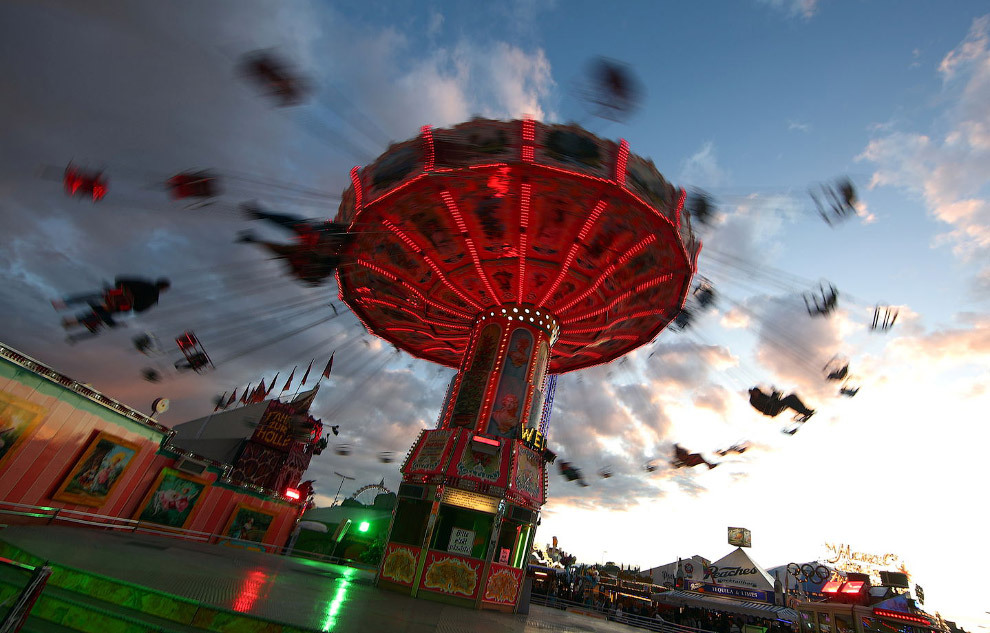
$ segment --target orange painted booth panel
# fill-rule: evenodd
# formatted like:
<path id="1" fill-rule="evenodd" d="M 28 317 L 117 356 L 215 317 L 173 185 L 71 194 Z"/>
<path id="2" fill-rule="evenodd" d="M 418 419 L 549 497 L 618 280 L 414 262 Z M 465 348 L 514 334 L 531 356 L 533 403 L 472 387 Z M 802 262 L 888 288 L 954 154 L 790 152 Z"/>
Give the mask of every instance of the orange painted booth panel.
<path id="1" fill-rule="evenodd" d="M 52 371 L 42 375 L 0 355 L 0 501 L 6 509 L 17 509 L 13 504 L 47 507 L 121 518 L 132 518 L 169 528 L 180 528 L 273 545 L 285 544 L 298 516 L 299 506 L 227 485 L 216 485 L 217 473 L 208 471 L 198 478 L 172 469 L 176 458 L 159 449 L 170 431 L 149 418 L 92 391 Z"/>
<path id="2" fill-rule="evenodd" d="M 84 397 L 27 371 L 0 361 L 0 430 L 4 444 L 0 449 L 0 500 L 22 504 L 47 506 L 105 514 L 119 515 L 140 494 L 135 485 L 141 474 L 152 468 L 165 431 L 143 425 Z"/>

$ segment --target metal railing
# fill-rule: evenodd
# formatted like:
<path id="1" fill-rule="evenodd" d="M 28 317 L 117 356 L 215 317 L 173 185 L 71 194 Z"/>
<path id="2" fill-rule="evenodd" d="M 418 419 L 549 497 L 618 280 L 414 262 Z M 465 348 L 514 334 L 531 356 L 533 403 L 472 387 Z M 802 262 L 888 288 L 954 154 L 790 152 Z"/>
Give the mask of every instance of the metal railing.
<path id="1" fill-rule="evenodd" d="M 680 625 L 653 617 L 643 616 L 626 613 L 617 613 L 615 607 L 605 608 L 597 605 L 568 600 L 545 594 L 533 592 L 531 596 L 531 603 L 549 608 L 568 609 L 593 613 L 608 620 L 634 627 L 662 633 L 713 633 L 708 630 Z"/>
<path id="2" fill-rule="evenodd" d="M 50 524 L 63 523 L 123 532 L 155 535 L 208 544 L 233 543 L 247 548 L 260 549 L 267 553 L 301 558 L 364 569 L 372 569 L 376 567 L 338 556 L 330 556 L 312 552 L 296 550 L 289 551 L 283 546 L 229 537 L 215 532 L 206 532 L 172 527 L 131 519 L 69 509 L 23 504 L 0 500 L 0 515 L 16 516 L 39 519 L 39 523 Z"/>
<path id="3" fill-rule="evenodd" d="M 214 532 L 207 532 L 164 526 L 159 524 L 83 511 L 0 501 L 0 515 L 17 516 L 29 518 L 36 518 L 47 524 L 64 523 L 118 531 L 171 537 L 183 540 L 206 543 L 230 542 L 254 548 L 259 548 L 269 553 L 281 554 L 283 549 L 281 546 L 234 538 Z"/>
<path id="4" fill-rule="evenodd" d="M 25 623 L 35 603 L 43 590 L 52 571 L 51 567 L 46 564 L 37 567 L 0 557 L 0 566 L 7 567 L 29 574 L 29 578 L 19 593 L 12 595 L 9 600 L 0 604 L 0 633 L 17 633 Z M 11 604 L 10 608 L 3 612 L 9 602 Z"/>
<path id="5" fill-rule="evenodd" d="M 218 482 L 244 488 L 284 502 L 292 503 L 296 500 L 286 497 L 283 491 L 269 489 L 246 482 L 232 480 L 233 465 L 224 463 L 192 452 L 174 445 L 173 441 L 176 433 L 173 429 L 166 427 L 151 417 L 101 393 L 58 372 L 37 360 L 19 352 L 0 342 L 0 357 L 14 363 L 46 380 L 55 383 L 116 413 L 162 434 L 158 449 L 170 452 L 176 455 L 188 457 L 205 463 L 219 471 Z"/>
<path id="6" fill-rule="evenodd" d="M 321 554 L 304 550 L 294 549 L 285 553 L 288 556 L 299 558 L 304 558 L 317 561 L 347 566 L 359 569 L 364 569 L 370 571 L 375 571 L 378 565 L 372 565 L 346 558 Z"/>

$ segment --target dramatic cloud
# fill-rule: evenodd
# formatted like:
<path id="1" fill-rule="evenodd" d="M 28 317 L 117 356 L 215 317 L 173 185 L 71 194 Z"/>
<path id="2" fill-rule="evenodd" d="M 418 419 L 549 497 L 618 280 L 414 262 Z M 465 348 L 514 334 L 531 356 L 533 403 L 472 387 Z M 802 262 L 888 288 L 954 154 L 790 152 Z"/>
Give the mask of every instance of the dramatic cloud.
<path id="1" fill-rule="evenodd" d="M 645 377 L 659 382 L 661 387 L 668 385 L 676 389 L 690 388 L 695 385 L 704 384 L 712 372 L 736 365 L 738 361 L 727 348 L 714 345 L 704 345 L 688 342 L 657 343 L 646 362 Z"/>
<path id="2" fill-rule="evenodd" d="M 778 382 L 777 387 L 783 390 L 797 388 L 806 393 L 824 390 L 822 368 L 827 360 L 842 350 L 842 338 L 839 331 L 840 314 L 833 314 L 830 318 L 810 317 L 802 300 L 796 297 L 772 298 L 765 301 L 758 325 L 758 343 L 756 356 L 761 365 L 769 369 Z"/>
<path id="3" fill-rule="evenodd" d="M 732 395 L 723 386 L 715 384 L 704 385 L 695 391 L 693 402 L 696 407 L 708 409 L 720 415 L 724 415 L 729 411 L 728 402 Z"/>
<path id="4" fill-rule="evenodd" d="M 949 244 L 957 256 L 966 261 L 982 262 L 982 269 L 973 282 L 974 289 L 982 288 L 981 281 L 990 271 L 985 262 L 990 261 L 990 201 L 986 196 L 986 174 L 990 172 L 990 110 L 986 106 L 990 99 L 990 15 L 974 20 L 969 33 L 962 43 L 944 57 L 938 69 L 944 81 L 946 94 L 955 103 L 947 114 L 948 131 L 926 133 L 894 131 L 872 139 L 858 159 L 876 164 L 871 187 L 894 186 L 908 190 L 922 199 L 933 216 L 951 228 L 936 239 L 934 245 Z"/>
<path id="5" fill-rule="evenodd" d="M 887 347 L 896 359 L 913 359 L 911 363 L 921 363 L 927 366 L 939 363 L 959 364 L 964 363 L 977 363 L 986 366 L 987 358 L 990 354 L 990 314 L 966 313 L 959 315 L 960 327 L 937 329 L 922 336 L 906 336 L 898 338 Z"/>
<path id="6" fill-rule="evenodd" d="M 726 329 L 745 329 L 751 326 L 752 320 L 749 314 L 734 306 L 733 308 L 723 313 L 719 322 L 720 326 Z"/>
<path id="7" fill-rule="evenodd" d="M 717 290 L 721 285 L 736 286 L 741 283 L 763 282 L 769 275 L 771 279 L 777 275 L 770 266 L 780 255 L 780 238 L 786 227 L 799 217 L 801 210 L 800 203 L 794 198 L 784 195 L 763 195 L 754 193 L 740 198 L 727 198 L 719 201 L 720 213 L 718 222 L 705 238 L 704 246 L 699 257 L 699 273 L 714 282 Z"/>
<path id="8" fill-rule="evenodd" d="M 369 161 L 390 142 L 415 135 L 422 124 L 451 125 L 477 114 L 502 118 L 551 115 L 544 103 L 555 84 L 545 52 L 497 40 L 455 40 L 451 46 L 423 45 L 390 28 L 371 29 L 316 1 L 282 9 L 265 2 L 137 6 L 123 3 L 82 10 L 71 4 L 5 5 L 0 23 L 0 57 L 18 62 L 6 68 L 0 115 L 9 122 L 0 156 L 1 305 L 16 307 L 4 315 L 3 341 L 124 402 L 146 411 L 154 397 L 168 396 L 174 405 L 162 422 L 171 425 L 209 413 L 216 395 L 279 376 L 274 396 L 297 364 L 293 393 L 310 359 L 317 357 L 308 388 L 331 352 L 337 349 L 332 381 L 325 381 L 312 411 L 342 432 L 333 442 L 352 446 L 348 457 L 329 450 L 314 460 L 309 476 L 318 479 L 319 502 L 329 502 L 337 488 L 334 470 L 358 478 L 342 492 L 383 478 L 393 489 L 398 483 L 397 465 L 421 428 L 433 427 L 451 371 L 410 359 L 364 333 L 354 317 L 336 299 L 336 287 L 305 289 L 288 279 L 284 266 L 257 247 L 233 242 L 247 228 L 273 241 L 289 242 L 290 233 L 245 222 L 236 205 L 252 199 L 273 210 L 308 217 L 333 217 L 351 166 Z M 69 348 L 49 299 L 70 293 L 98 289 L 119 274 L 172 278 L 173 285 L 159 306 L 122 328 Z M 236 70 L 241 54 L 262 48 L 275 50 L 314 86 L 310 103 L 282 110 Z M 217 204 L 194 210 L 169 201 L 162 182 L 174 173 L 191 168 L 220 170 L 225 192 Z M 65 198 L 59 180 L 68 161 L 107 171 L 110 194 L 98 204 Z M 197 332 L 218 367 L 203 375 L 174 373 L 174 337 L 188 328 Z M 129 339 L 145 330 L 155 333 L 168 353 L 148 359 L 134 351 Z M 168 378 L 153 385 L 138 378 L 142 367 L 156 367 Z M 442 15 L 424 15 L 438 37 L 444 25 Z M 394 463 L 377 461 L 381 452 L 396 452 Z"/>
<path id="9" fill-rule="evenodd" d="M 946 79 L 952 79 L 960 67 L 978 63 L 985 57 L 988 45 L 988 28 L 990 28 L 990 16 L 983 16 L 974 20 L 969 33 L 964 41 L 955 49 L 947 54 L 941 62 L 938 69 Z"/>
<path id="10" fill-rule="evenodd" d="M 565 507 L 614 509 L 637 504 L 665 493 L 661 483 L 678 473 L 677 482 L 693 481 L 695 474 L 685 471 L 674 471 L 669 463 L 672 453 L 672 421 L 666 410 L 668 403 L 683 395 L 685 388 L 692 388 L 689 376 L 703 377 L 713 367 L 712 363 L 724 362 L 725 352 L 716 348 L 700 351 L 690 344 L 680 344 L 668 347 L 657 346 L 656 354 L 641 362 L 629 359 L 615 363 L 607 369 L 600 368 L 563 376 L 559 381 L 549 436 L 551 447 L 560 457 L 581 469 L 588 487 L 582 488 L 567 482 L 553 468 L 550 509 Z M 714 409 L 718 407 L 719 390 L 715 387 L 698 394 L 700 398 L 707 398 Z M 614 475 L 608 479 L 601 479 L 596 472 L 609 466 Z M 648 462 L 657 468 L 652 474 L 644 469 Z M 700 488 L 692 485 L 689 490 L 696 492 Z"/>
<path id="11" fill-rule="evenodd" d="M 679 177 L 681 181 L 688 183 L 694 186 L 707 187 L 717 187 L 725 184 L 728 178 L 723 169 L 719 166 L 714 143 L 710 141 L 705 143 L 696 153 L 686 159 L 682 165 Z"/>
<path id="12" fill-rule="evenodd" d="M 790 17 L 799 17 L 807 21 L 814 16 L 818 8 L 818 0 L 758 0 L 760 4 L 769 6 L 776 10 L 784 12 Z"/>

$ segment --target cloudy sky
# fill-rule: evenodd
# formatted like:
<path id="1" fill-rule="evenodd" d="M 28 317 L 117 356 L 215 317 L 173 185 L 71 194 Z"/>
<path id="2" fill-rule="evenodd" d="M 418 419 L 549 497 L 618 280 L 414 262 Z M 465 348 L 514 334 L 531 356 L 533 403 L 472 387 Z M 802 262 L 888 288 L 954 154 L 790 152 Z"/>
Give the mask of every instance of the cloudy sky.
<path id="1" fill-rule="evenodd" d="M 696 553 L 715 560 L 727 552 L 726 526 L 752 528 L 755 558 L 767 567 L 822 556 L 825 540 L 902 557 L 934 609 L 971 627 L 990 624 L 983 588 L 961 575 L 990 565 L 985 539 L 987 413 L 990 397 L 990 19 L 982 2 L 755 0 L 718 4 L 547 2 L 517 0 L 503 3 L 116 3 L 6 2 L 0 9 L 0 307 L 2 341 L 143 411 L 157 395 L 173 399 L 167 425 L 204 415 L 216 394 L 292 371 L 337 350 L 333 380 L 325 384 L 315 409 L 356 451 L 346 458 L 328 452 L 313 462 L 321 502 L 329 503 L 338 485 L 334 470 L 354 477 L 343 492 L 382 479 L 396 487 L 398 468 L 377 462 L 379 451 L 405 452 L 420 429 L 433 426 L 451 371 L 410 358 L 365 335 L 347 311 L 332 319 L 336 290 L 297 287 L 258 248 L 233 242 L 246 228 L 283 238 L 242 219 L 235 206 L 246 199 L 309 217 L 332 217 L 350 170 L 427 124 L 443 127 L 476 115 L 579 122 L 601 136 L 626 139 L 677 185 L 704 187 L 718 196 L 723 214 L 703 235 L 700 269 L 718 288 L 720 301 L 686 333 L 669 333 L 618 363 L 560 377 L 550 430 L 552 448 L 583 469 L 591 485 L 581 489 L 554 474 L 539 540 L 555 537 L 582 561 L 610 560 L 649 567 Z M 157 310 L 104 337 L 69 347 L 49 300 L 125 274 L 172 277 L 174 286 Z M 593 118 L 579 97 L 588 62 L 599 55 L 624 60 L 646 89 L 641 109 L 624 124 Z M 274 47 L 308 76 L 314 92 L 307 106 L 278 110 L 234 70 L 242 52 Z M 140 369 L 172 362 L 142 357 L 128 345 L 132 336 L 150 330 L 166 342 L 186 328 L 198 332 L 219 366 L 211 374 L 174 376 L 154 385 L 140 379 Z M 748 407 L 744 390 L 757 383 L 797 392 L 819 413 L 797 435 L 783 435 L 787 415 L 767 419 Z M 212 167 L 226 176 L 224 196 L 215 206 L 194 210 L 169 200 L 160 183 L 179 170 Z M 860 217 L 833 229 L 816 217 L 806 190 L 843 174 L 853 179 L 861 194 Z M 64 197 L 57 177 L 70 160 L 108 173 L 111 193 L 97 205 Z M 673 471 L 665 465 L 674 441 L 707 454 L 744 439 L 753 447 L 714 470 Z M 828 320 L 808 318 L 800 295 L 824 278 L 841 290 L 839 310 Z M 853 399 L 838 397 L 819 370 L 836 353 L 847 357 L 862 389 Z M 869 332 L 873 305 L 899 306 L 897 325 L 885 335 Z M 594 474 L 607 465 L 617 474 L 605 481 Z M 642 467 L 652 459 L 662 467 L 650 476 Z"/>

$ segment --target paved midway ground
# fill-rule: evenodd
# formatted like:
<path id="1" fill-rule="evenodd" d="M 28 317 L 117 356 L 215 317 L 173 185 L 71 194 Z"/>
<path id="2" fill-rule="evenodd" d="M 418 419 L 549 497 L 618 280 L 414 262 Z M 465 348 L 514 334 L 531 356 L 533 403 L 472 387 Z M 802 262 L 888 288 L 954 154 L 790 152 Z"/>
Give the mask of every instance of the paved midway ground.
<path id="1" fill-rule="evenodd" d="M 379 590 L 373 586 L 373 572 L 298 558 L 271 555 L 162 537 L 57 526 L 32 527 L 8 527 L 0 531 L 2 539 L 26 551 L 59 564 L 108 576 L 204 603 L 297 626 L 330 633 L 385 631 L 396 633 L 547 633 L 630 633 L 639 629 L 554 609 L 532 606 L 529 616 L 465 609 Z"/>

